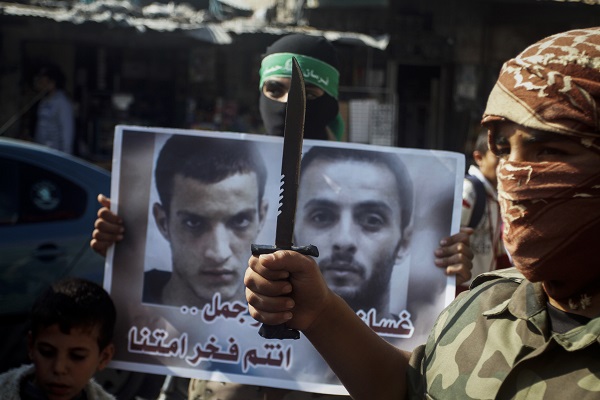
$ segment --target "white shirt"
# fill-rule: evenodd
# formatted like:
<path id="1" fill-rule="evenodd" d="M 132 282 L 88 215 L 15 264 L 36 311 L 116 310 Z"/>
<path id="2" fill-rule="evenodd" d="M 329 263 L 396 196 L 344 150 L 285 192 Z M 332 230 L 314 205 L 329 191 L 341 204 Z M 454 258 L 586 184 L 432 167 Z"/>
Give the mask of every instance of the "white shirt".
<path id="1" fill-rule="evenodd" d="M 46 146 L 71 154 L 73 153 L 74 141 L 74 121 L 73 108 L 71 103 L 64 91 L 57 89 L 41 100 L 38 106 L 36 127 L 35 134 L 35 141 Z"/>
<path id="2" fill-rule="evenodd" d="M 482 273 L 496 269 L 497 258 L 505 253 L 504 247 L 501 236 L 502 224 L 496 190 L 476 166 L 471 165 L 468 171 L 468 173 L 483 182 L 486 192 L 486 202 L 484 212 L 481 219 L 470 238 L 470 243 L 474 256 L 473 260 L 472 279 L 464 284 L 468 286 L 474 277 Z M 465 178 L 463 188 L 463 196 L 461 220 L 461 226 L 468 226 L 471 219 L 476 198 L 475 190 L 473 184 Z"/>

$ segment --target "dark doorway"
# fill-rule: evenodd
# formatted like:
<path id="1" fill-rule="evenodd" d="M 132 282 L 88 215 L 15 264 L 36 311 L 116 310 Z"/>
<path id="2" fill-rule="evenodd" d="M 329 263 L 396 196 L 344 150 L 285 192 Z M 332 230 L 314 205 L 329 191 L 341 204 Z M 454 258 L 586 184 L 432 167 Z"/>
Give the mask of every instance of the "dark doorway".
<path id="1" fill-rule="evenodd" d="M 398 102 L 398 138 L 397 142 L 399 147 L 422 148 L 436 148 L 437 140 L 436 135 L 440 121 L 440 92 L 441 70 L 440 66 L 406 65 L 399 65 L 398 70 L 397 84 Z"/>

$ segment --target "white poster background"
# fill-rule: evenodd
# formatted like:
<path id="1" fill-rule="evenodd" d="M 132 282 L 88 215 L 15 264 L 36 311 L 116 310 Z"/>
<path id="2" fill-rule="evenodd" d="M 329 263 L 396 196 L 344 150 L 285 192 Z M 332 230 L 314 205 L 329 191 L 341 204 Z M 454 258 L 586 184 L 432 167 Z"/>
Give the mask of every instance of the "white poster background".
<path id="1" fill-rule="evenodd" d="M 217 137 L 226 140 L 249 140 L 257 143 L 268 169 L 265 197 L 270 203 L 265 225 L 254 243 L 274 244 L 282 149 L 282 138 L 259 135 L 126 126 L 117 126 L 115 133 L 111 190 L 112 210 L 123 218 L 126 231 L 123 240 L 108 251 L 104 284 L 119 308 L 115 342 L 117 350 L 111 366 L 121 369 L 265 386 L 334 394 L 347 394 L 345 389 L 303 335 L 299 340 L 266 340 L 258 335 L 258 324 L 246 313 L 245 305 L 223 303 L 200 310 L 194 307 L 176 307 L 142 303 L 143 272 L 158 266 L 170 271 L 171 258 L 169 245 L 157 229 L 151 210 L 158 197 L 154 185 L 153 170 L 157 155 L 165 141 L 172 135 L 191 135 Z M 305 140 L 303 152 L 314 146 L 356 149 L 397 154 L 407 167 L 414 186 L 413 232 L 407 256 L 394 267 L 391 285 L 390 309 L 398 321 L 371 319 L 363 313 L 362 318 L 387 340 L 402 349 L 411 350 L 418 345 L 424 343 L 436 317 L 455 295 L 454 279 L 446 277 L 441 269 L 434 265 L 434 250 L 438 247 L 440 239 L 459 230 L 464 170 L 464 155 L 454 152 L 398 148 L 346 143 Z M 319 247 L 327 244 L 311 243 Z"/>

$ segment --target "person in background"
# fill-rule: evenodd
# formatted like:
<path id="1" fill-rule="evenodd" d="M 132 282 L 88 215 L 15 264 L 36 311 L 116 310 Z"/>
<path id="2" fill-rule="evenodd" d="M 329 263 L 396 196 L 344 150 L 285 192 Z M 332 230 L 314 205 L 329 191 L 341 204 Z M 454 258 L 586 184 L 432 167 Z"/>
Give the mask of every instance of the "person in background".
<path id="1" fill-rule="evenodd" d="M 34 84 L 37 90 L 45 94 L 38 105 L 37 112 L 37 119 L 34 134 L 34 141 L 52 148 L 73 155 L 75 143 L 74 118 L 73 107 L 69 98 L 64 89 L 65 81 L 65 77 L 60 68 L 53 64 L 49 64 L 40 68 L 34 79 Z"/>
<path id="2" fill-rule="evenodd" d="M 506 254 L 502 240 L 501 232 L 502 226 L 499 203 L 497 196 L 497 178 L 496 171 L 499 159 L 488 147 L 488 134 L 487 129 L 482 128 L 477 136 L 472 154 L 474 162 L 469 168 L 464 182 L 461 221 L 461 226 L 467 226 L 474 229 L 470 239 L 471 248 L 474 254 L 472 274 L 472 278 L 457 287 L 457 293 L 467 290 L 473 278 L 482 273 L 494 270 L 498 267 L 506 268 Z"/>
<path id="3" fill-rule="evenodd" d="M 338 95 L 339 85 L 339 63 L 336 51 L 332 44 L 324 37 L 299 34 L 292 34 L 283 37 L 268 47 L 261 63 L 260 74 L 260 90 L 259 109 L 267 135 L 283 136 L 288 92 L 290 88 L 292 71 L 291 56 L 296 58 L 303 72 L 307 94 L 304 139 L 335 140 L 342 140 L 344 132 L 344 123 L 339 111 Z"/>
<path id="4" fill-rule="evenodd" d="M 114 355 L 114 347 L 112 340 L 116 317 L 116 309 L 108 293 L 100 285 L 78 278 L 68 278 L 54 284 L 38 297 L 32 308 L 31 315 L 31 329 L 28 335 L 28 349 L 33 365 L 26 365 L 6 372 L 0 376 L 0 400 L 22 400 L 40 399 L 63 400 L 116 400 L 92 379 L 97 371 L 103 370 Z"/>
<path id="5" fill-rule="evenodd" d="M 476 278 L 468 291 L 462 293 L 441 313 L 426 343 L 410 353 L 393 347 L 370 330 L 343 301 L 328 288 L 314 259 L 287 250 L 250 258 L 245 278 L 250 314 L 262 323 L 287 325 L 303 332 L 332 368 L 355 400 L 388 399 L 597 399 L 600 392 L 600 267 L 592 241 L 600 235 L 600 49 L 600 27 L 563 32 L 544 38 L 505 63 L 489 98 L 482 122 L 489 130 L 489 147 L 501 159 L 498 170 L 498 193 L 504 225 L 503 241 L 515 267 L 486 273 Z"/>

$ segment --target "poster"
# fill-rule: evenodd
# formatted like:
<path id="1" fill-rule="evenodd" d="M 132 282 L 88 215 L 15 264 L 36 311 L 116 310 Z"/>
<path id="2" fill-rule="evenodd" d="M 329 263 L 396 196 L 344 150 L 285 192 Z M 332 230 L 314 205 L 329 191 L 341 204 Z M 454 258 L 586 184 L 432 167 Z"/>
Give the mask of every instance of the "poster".
<path id="1" fill-rule="evenodd" d="M 105 284 L 118 307 L 114 368 L 333 394 L 348 393 L 303 335 L 299 340 L 267 340 L 258 335 L 259 324 L 248 315 L 242 280 L 252 244 L 274 245 L 278 208 L 283 138 L 259 135 L 127 126 L 117 126 L 115 134 L 111 192 L 112 210 L 124 219 L 124 239 L 110 249 L 106 259 Z M 399 348 L 410 350 L 424 342 L 437 315 L 454 296 L 454 281 L 434 265 L 434 251 L 442 238 L 459 231 L 464 161 L 464 155 L 451 152 L 305 140 L 293 243 L 298 246 L 313 244 L 319 249 L 318 263 L 328 284 L 350 304 L 367 325 Z"/>

